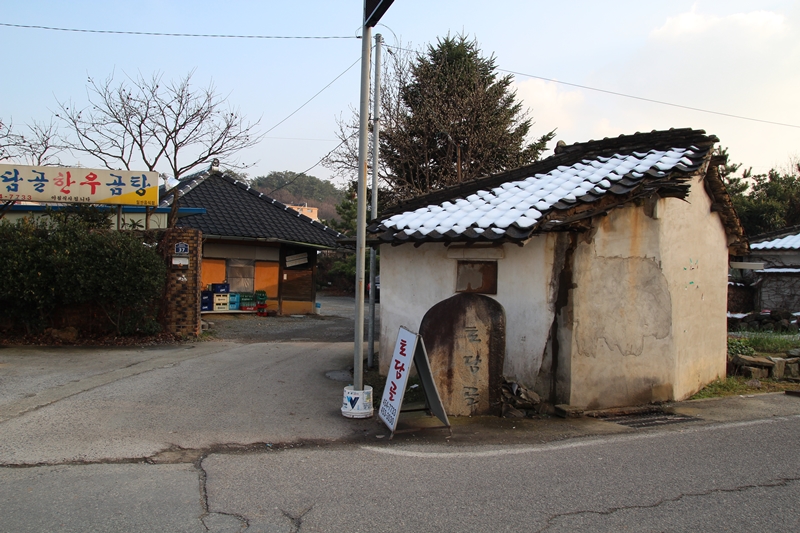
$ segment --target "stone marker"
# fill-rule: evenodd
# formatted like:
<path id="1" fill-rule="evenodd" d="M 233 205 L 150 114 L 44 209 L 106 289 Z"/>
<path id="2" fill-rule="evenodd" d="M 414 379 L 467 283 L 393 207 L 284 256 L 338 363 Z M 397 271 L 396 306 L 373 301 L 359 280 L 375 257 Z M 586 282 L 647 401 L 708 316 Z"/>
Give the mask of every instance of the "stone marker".
<path id="1" fill-rule="evenodd" d="M 479 294 L 464 293 L 456 295 L 433 306 L 423 318 L 420 330 L 429 358 L 432 372 L 447 415 L 457 416 L 486 415 L 500 415 L 502 407 L 502 374 L 505 351 L 505 315 L 502 305 L 493 299 Z"/>

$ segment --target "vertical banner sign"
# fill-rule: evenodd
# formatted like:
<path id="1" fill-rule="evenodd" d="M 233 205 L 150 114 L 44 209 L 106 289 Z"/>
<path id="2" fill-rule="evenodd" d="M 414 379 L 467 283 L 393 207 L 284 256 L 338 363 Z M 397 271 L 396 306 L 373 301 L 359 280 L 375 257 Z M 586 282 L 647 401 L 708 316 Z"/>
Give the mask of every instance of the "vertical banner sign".
<path id="1" fill-rule="evenodd" d="M 394 435 L 412 363 L 416 367 L 426 398 L 427 409 L 441 421 L 445 427 L 450 427 L 449 421 L 434 381 L 423 340 L 419 335 L 400 327 L 392 359 L 388 372 L 386 384 L 379 411 L 379 416 Z"/>
<path id="2" fill-rule="evenodd" d="M 400 327 L 398 334 L 395 347 L 388 371 L 386 384 L 380 406 L 379 413 L 379 418 L 394 432 L 396 425 L 412 364 L 418 340 L 418 335 L 402 327 Z"/>

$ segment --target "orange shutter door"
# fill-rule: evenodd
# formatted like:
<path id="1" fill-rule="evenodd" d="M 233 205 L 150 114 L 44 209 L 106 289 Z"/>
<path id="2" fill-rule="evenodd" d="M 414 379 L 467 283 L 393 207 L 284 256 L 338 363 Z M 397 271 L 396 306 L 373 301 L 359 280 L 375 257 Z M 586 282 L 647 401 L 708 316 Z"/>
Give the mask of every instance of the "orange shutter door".
<path id="1" fill-rule="evenodd" d="M 267 296 L 269 300 L 277 300 L 278 296 L 279 278 L 279 272 L 280 270 L 278 262 L 256 261 L 255 266 L 255 291 L 262 290 L 266 291 Z"/>
<path id="2" fill-rule="evenodd" d="M 201 286 L 202 290 L 206 290 L 209 284 L 216 283 L 224 283 L 226 278 L 226 259 L 202 259 L 202 284 Z"/>

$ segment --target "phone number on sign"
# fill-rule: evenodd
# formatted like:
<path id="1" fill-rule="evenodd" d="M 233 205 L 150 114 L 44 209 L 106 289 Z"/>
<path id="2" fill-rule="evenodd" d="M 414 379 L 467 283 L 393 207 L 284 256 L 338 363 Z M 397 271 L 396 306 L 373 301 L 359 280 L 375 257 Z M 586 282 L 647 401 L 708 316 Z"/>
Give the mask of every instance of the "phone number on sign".
<path id="1" fill-rule="evenodd" d="M 0 194 L 0 200 L 13 200 L 32 201 L 32 195 L 15 194 Z"/>
<path id="2" fill-rule="evenodd" d="M 380 413 L 383 418 L 388 422 L 393 425 L 397 412 L 396 408 L 386 400 L 384 399 L 381 406 Z"/>

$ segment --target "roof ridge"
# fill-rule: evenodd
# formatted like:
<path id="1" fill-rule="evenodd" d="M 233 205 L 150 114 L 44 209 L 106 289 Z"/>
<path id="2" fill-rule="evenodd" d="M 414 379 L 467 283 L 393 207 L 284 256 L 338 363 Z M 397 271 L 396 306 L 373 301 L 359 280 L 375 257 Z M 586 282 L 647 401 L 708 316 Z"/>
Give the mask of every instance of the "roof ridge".
<path id="1" fill-rule="evenodd" d="M 214 172 L 219 176 L 236 186 L 243 189 L 250 194 L 255 196 L 260 199 L 281 210 L 294 213 L 300 219 L 310 223 L 319 229 L 321 229 L 337 238 L 343 237 L 343 234 L 326 225 L 320 223 L 301 213 L 276 199 L 271 197 L 264 193 L 257 190 L 245 182 L 244 182 L 218 171 Z"/>
<path id="2" fill-rule="evenodd" d="M 180 197 L 182 197 L 208 178 L 212 172 L 209 166 L 209 169 L 195 173 L 181 179 L 177 185 L 171 189 L 173 192 L 161 200 L 159 204 L 161 206 L 171 206 L 176 193 Z M 180 184 L 186 184 L 183 186 Z"/>
<path id="3" fill-rule="evenodd" d="M 557 152 L 550 156 L 525 166 L 482 177 L 433 191 L 397 204 L 381 212 L 380 221 L 392 215 L 448 200 L 473 194 L 484 189 L 490 190 L 508 182 L 526 178 L 539 173 L 546 173 L 560 166 L 570 166 L 588 158 L 601 156 L 605 154 L 629 154 L 639 149 L 673 148 L 698 144 L 712 146 L 719 140 L 715 135 L 706 135 L 705 130 L 697 130 L 690 128 L 672 128 L 668 130 L 656 130 L 646 133 L 636 133 L 598 140 L 592 140 L 561 147 Z"/>
<path id="4" fill-rule="evenodd" d="M 800 225 L 795 225 L 793 226 L 789 226 L 779 229 L 761 233 L 752 237 L 749 239 L 752 244 L 768 241 L 796 234 L 800 234 Z"/>

